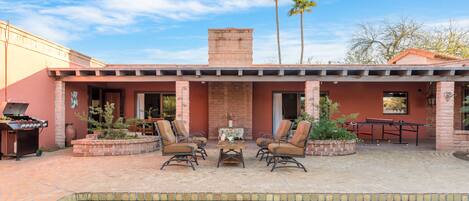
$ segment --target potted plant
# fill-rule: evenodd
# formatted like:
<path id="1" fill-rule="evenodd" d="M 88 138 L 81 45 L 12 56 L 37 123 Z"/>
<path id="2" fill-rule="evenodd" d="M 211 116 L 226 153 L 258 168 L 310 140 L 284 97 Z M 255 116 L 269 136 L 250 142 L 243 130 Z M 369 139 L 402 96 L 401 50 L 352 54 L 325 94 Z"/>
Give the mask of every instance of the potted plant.
<path id="1" fill-rule="evenodd" d="M 153 117 L 152 116 L 152 114 L 155 110 L 156 112 L 157 110 L 152 107 L 148 107 L 150 108 L 146 111 L 147 115 L 147 117 L 150 121 Z"/>
<path id="2" fill-rule="evenodd" d="M 43 152 L 44 151 L 40 148 L 39 147 L 36 151 L 36 156 L 38 157 L 42 156 Z"/>
<path id="3" fill-rule="evenodd" d="M 339 113 L 339 104 L 332 102 L 329 98 L 325 97 L 321 98 L 319 107 L 320 111 L 320 116 L 317 120 L 307 113 L 303 113 L 295 120 L 297 122 L 305 120 L 311 122 L 313 125 L 310 135 L 311 140 L 308 144 L 307 154 L 312 155 L 322 155 L 332 156 L 341 155 L 347 155 L 356 153 L 356 148 L 357 136 L 341 126 L 348 120 L 354 119 L 359 115 L 355 113 L 347 115 L 342 115 L 336 118 L 332 117 Z"/>

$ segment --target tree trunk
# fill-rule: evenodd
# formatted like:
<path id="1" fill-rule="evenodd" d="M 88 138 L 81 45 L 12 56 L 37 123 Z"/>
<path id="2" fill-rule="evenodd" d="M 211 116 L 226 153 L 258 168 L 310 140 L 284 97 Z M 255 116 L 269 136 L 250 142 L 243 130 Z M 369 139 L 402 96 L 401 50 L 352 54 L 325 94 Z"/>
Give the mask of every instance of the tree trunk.
<path id="1" fill-rule="evenodd" d="M 300 14 L 300 20 L 301 18 L 300 22 L 301 30 L 301 51 L 300 60 L 300 64 L 303 64 L 303 60 L 304 46 L 304 41 L 303 26 L 303 13 Z"/>
<path id="2" fill-rule="evenodd" d="M 278 0 L 275 0 L 276 8 L 276 23 L 277 39 L 278 56 L 279 65 L 280 64 L 282 64 L 281 57 L 281 53 L 280 38 L 279 27 L 279 23 L 278 6 Z"/>

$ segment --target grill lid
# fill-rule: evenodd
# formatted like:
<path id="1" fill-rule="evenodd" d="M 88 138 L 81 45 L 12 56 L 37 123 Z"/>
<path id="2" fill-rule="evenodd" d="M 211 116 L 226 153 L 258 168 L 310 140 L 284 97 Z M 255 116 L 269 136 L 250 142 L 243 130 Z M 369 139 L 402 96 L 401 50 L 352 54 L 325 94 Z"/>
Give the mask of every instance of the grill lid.
<path id="1" fill-rule="evenodd" d="M 0 106 L 0 111 L 2 111 L 2 114 L 7 115 L 23 115 L 27 109 L 29 105 L 29 103 L 17 102 L 2 102 Z"/>

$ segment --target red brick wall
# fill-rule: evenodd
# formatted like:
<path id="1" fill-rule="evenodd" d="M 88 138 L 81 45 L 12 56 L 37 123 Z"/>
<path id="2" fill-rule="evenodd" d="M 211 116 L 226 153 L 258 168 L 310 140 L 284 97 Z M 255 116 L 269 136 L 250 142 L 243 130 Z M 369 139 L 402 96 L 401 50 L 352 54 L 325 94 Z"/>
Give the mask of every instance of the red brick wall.
<path id="1" fill-rule="evenodd" d="M 252 99 L 253 91 L 252 83 L 248 82 L 210 82 L 208 86 L 209 122 L 209 139 L 218 139 L 218 128 L 227 126 L 227 119 L 226 115 L 231 112 L 234 116 L 234 120 L 233 127 L 242 127 L 246 129 L 245 138 L 250 140 L 252 132 Z"/>

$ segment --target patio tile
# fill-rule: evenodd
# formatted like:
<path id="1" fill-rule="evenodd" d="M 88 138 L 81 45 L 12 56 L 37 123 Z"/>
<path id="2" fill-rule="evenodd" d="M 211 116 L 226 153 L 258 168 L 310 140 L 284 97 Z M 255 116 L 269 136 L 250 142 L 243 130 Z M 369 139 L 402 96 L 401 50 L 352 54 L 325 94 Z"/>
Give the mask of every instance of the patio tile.
<path id="1" fill-rule="evenodd" d="M 0 161 L 0 167 L 5 173 L 0 175 L 0 183 L 10 184 L 0 189 L 0 200 L 53 200 L 77 192 L 156 192 L 151 194 L 137 194 L 127 193 L 99 194 L 108 197 L 112 196 L 119 199 L 139 199 L 151 196 L 153 200 L 169 200 L 179 198 L 193 198 L 195 192 L 242 193 L 242 199 L 275 200 L 296 199 L 296 194 L 283 195 L 271 193 L 321 193 L 319 194 L 302 194 L 302 200 L 325 201 L 381 201 L 383 195 L 386 200 L 401 201 L 427 201 L 429 196 L 431 201 L 440 200 L 458 200 L 469 201 L 467 195 L 439 195 L 445 192 L 469 192 L 467 168 L 469 170 L 469 163 L 452 156 L 451 152 L 435 152 L 424 147 L 387 145 L 359 145 L 358 154 L 342 157 L 310 157 L 300 159 L 308 169 L 308 173 L 295 169 L 281 169 L 271 172 L 263 161 L 258 161 L 255 157 L 255 144 L 249 144 L 245 153 L 246 169 L 239 166 L 222 166 L 216 169 L 217 151 L 212 143 L 208 145 L 208 160 L 201 160 L 196 172 L 184 167 L 169 167 L 162 171 L 158 169 L 166 158 L 157 152 L 131 156 L 101 157 L 73 157 L 70 149 L 47 153 L 42 157 L 25 157 L 22 161 L 6 160 Z M 220 194 L 207 194 L 198 194 L 199 199 L 214 200 L 220 199 Z M 91 195 L 84 193 L 76 196 L 87 200 Z M 158 192 L 178 192 L 181 194 L 167 193 L 158 194 Z M 231 200 L 241 200 L 236 194 Z M 408 193 L 438 193 L 436 194 L 410 194 Z M 337 192 L 340 194 L 323 194 L 327 192 Z M 385 193 L 377 196 L 368 193 Z M 359 193 L 353 196 L 345 193 Z M 346 194 L 348 200 L 344 200 Z"/>

